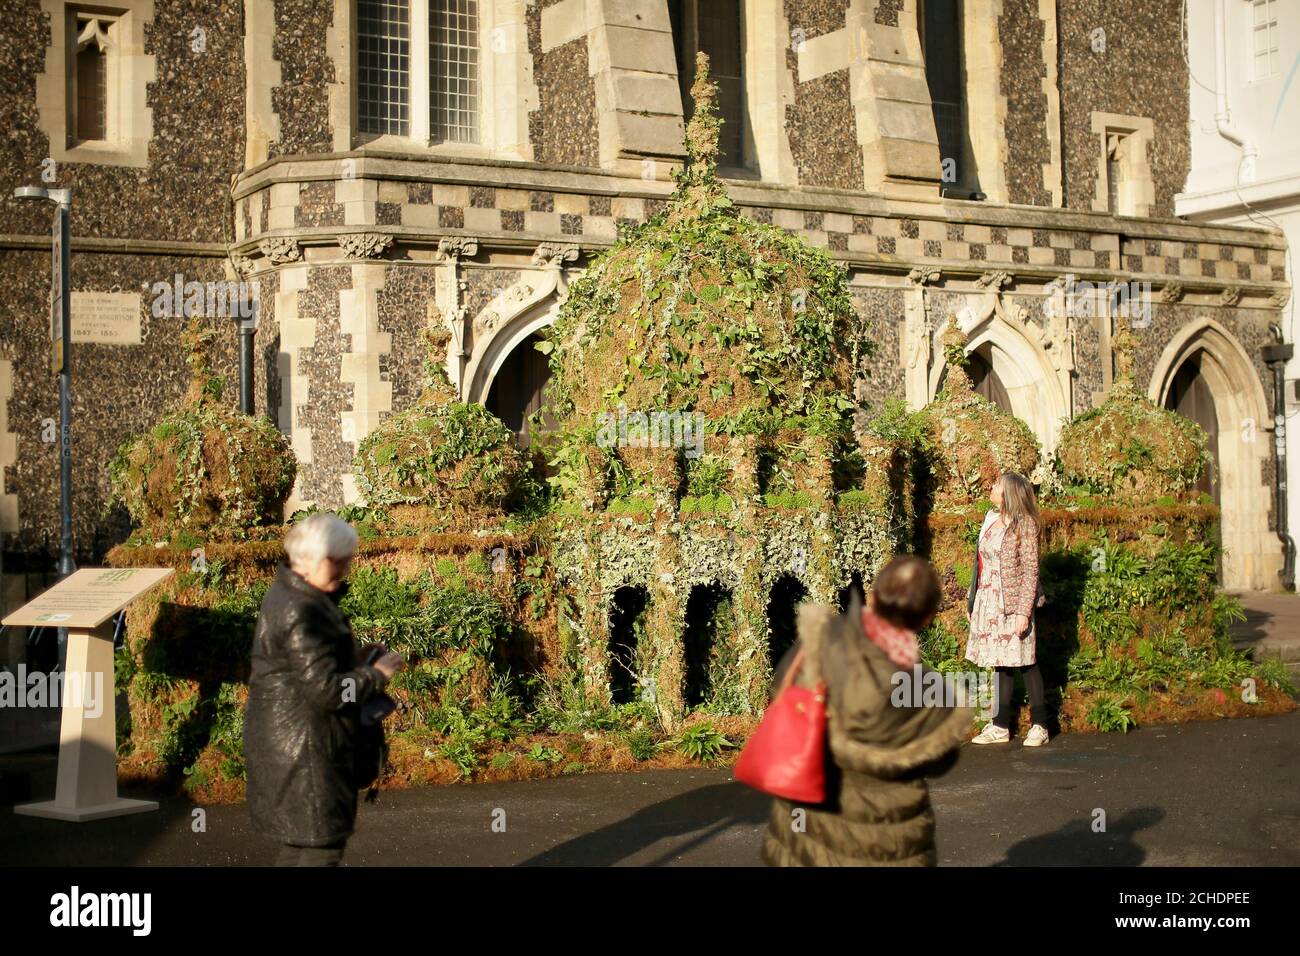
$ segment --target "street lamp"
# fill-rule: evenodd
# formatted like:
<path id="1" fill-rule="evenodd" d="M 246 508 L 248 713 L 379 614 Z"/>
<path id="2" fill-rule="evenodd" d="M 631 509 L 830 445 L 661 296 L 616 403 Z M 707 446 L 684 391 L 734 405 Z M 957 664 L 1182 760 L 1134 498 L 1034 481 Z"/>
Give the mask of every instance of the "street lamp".
<path id="1" fill-rule="evenodd" d="M 1286 437 L 1285 428 L 1285 365 L 1292 358 L 1294 347 L 1291 343 L 1284 343 L 1281 327 L 1275 323 L 1269 327 L 1275 339 L 1274 343 L 1262 347 L 1261 351 L 1263 360 L 1273 373 L 1274 385 L 1274 419 L 1275 483 L 1276 487 L 1274 509 L 1277 535 L 1282 544 L 1284 563 L 1279 573 L 1284 589 L 1294 591 L 1296 587 L 1295 575 L 1296 545 L 1288 530 Z"/>
<path id="2" fill-rule="evenodd" d="M 51 368 L 59 377 L 60 441 L 60 499 L 61 533 L 59 572 L 62 578 L 74 572 L 72 526 L 70 355 L 70 218 L 72 195 L 71 188 L 51 189 L 30 186 L 14 189 L 14 199 L 44 200 L 56 204 L 52 230 L 51 340 Z"/>

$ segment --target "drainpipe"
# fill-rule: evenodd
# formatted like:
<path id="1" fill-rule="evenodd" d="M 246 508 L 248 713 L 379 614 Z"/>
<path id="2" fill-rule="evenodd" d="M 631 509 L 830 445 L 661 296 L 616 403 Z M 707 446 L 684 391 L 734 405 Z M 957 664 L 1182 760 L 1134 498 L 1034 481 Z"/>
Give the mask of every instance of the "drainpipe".
<path id="1" fill-rule="evenodd" d="M 1216 129 L 1219 135 L 1240 149 L 1242 153 L 1235 185 L 1254 181 L 1256 160 L 1259 152 L 1253 141 L 1247 138 L 1231 120 L 1227 94 L 1227 42 L 1225 0 L 1215 0 L 1216 35 L 1215 63 L 1216 67 L 1216 111 L 1215 115 Z"/>
<path id="2" fill-rule="evenodd" d="M 1283 546 L 1284 562 L 1279 574 L 1284 590 L 1295 591 L 1295 570 L 1296 544 L 1289 533 L 1287 505 L 1287 479 L 1285 413 L 1285 387 L 1284 374 L 1286 362 L 1292 357 L 1294 346 L 1284 342 L 1281 327 L 1275 323 L 1269 326 L 1277 342 L 1262 348 L 1262 357 L 1273 373 L 1274 400 L 1275 495 L 1276 533 Z"/>
<path id="3" fill-rule="evenodd" d="M 242 313 L 246 310 L 241 308 L 237 323 L 239 346 L 239 382 L 240 408 L 243 413 L 251 416 L 255 414 L 254 387 L 254 337 L 258 328 L 260 304 L 255 295 L 249 303 L 245 303 L 247 314 Z"/>

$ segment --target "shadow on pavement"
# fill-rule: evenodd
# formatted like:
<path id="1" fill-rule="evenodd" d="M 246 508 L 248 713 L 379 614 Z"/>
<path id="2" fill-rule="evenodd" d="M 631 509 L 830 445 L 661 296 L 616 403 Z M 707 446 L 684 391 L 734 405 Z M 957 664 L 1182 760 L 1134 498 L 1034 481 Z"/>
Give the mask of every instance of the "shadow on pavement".
<path id="1" fill-rule="evenodd" d="M 734 782 L 693 790 L 649 806 L 620 821 L 568 841 L 518 864 L 524 866 L 611 866 L 630 857 L 662 840 L 702 831 L 689 841 L 673 844 L 671 850 L 653 860 L 639 861 L 638 865 L 659 866 L 708 841 L 732 826 L 761 824 L 767 819 L 772 802 L 770 797 Z"/>
<path id="2" fill-rule="evenodd" d="M 1146 858 L 1146 852 L 1134 839 L 1136 834 L 1155 825 L 1165 816 L 1164 811 L 1152 806 L 1129 811 L 1116 821 L 1107 821 L 1106 832 L 1093 832 L 1091 820 L 1072 822 L 1054 832 L 1022 840 L 1008 850 L 1004 859 L 992 865 L 997 866 L 1099 866 L 1134 867 L 1142 865 Z"/>
<path id="3" fill-rule="evenodd" d="M 34 752 L 6 756 L 0 763 L 0 858 L 7 866 L 136 866 L 150 856 L 150 848 L 166 836 L 190 831 L 195 806 L 188 801 L 156 792 L 143 786 L 119 785 L 118 792 L 121 797 L 156 800 L 160 805 L 159 810 L 79 823 L 15 814 L 13 807 L 17 804 L 50 800 L 56 795 L 57 752 Z M 188 852 L 172 863 L 192 866 Z"/>
<path id="4" fill-rule="evenodd" d="M 1274 617 L 1271 608 L 1252 606 L 1243 604 L 1244 620 L 1232 623 L 1230 627 L 1230 631 L 1237 645 L 1249 647 L 1254 645 L 1269 636 Z"/>

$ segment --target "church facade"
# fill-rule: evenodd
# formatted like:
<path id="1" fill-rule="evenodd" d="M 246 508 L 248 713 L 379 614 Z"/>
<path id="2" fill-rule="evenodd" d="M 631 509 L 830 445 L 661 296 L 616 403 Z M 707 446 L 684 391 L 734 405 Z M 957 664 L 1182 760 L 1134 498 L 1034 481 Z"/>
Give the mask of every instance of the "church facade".
<path id="1" fill-rule="evenodd" d="M 1266 229 L 1194 224 L 1173 217 L 1190 166 L 1188 76 L 1179 59 L 1181 3 L 1158 0 L 1120 11 L 1097 0 L 299 0 L 115 0 L 102 7 L 55 0 L 20 0 L 4 28 L 6 134 L 0 141 L 4 194 L 36 181 L 73 188 L 75 533 L 84 554 L 124 536 L 122 516 L 105 510 L 108 464 L 117 445 L 181 395 L 186 377 L 179 336 L 186 304 L 219 324 L 221 369 L 235 382 L 237 302 L 256 300 L 254 402 L 289 438 L 301 464 L 289 509 L 357 503 L 351 460 L 358 442 L 385 417 L 410 405 L 420 389 L 421 329 L 439 323 L 451 334 L 447 372 L 463 399 L 485 403 L 524 437 L 545 385 L 545 360 L 531 345 L 554 319 L 571 280 L 627 226 L 660 210 L 681 164 L 695 53 L 709 54 L 723 118 L 721 174 L 740 213 L 795 232 L 841 261 L 879 353 L 860 371 L 859 396 L 874 406 L 895 395 L 920 408 L 940 389 L 945 369 L 939 334 L 951 314 L 966 332 L 980 391 L 1028 423 L 1049 455 L 1065 418 L 1103 402 L 1113 379 L 1112 339 L 1122 322 L 1134 331 L 1137 380 L 1151 398 L 1205 425 L 1216 464 L 1204 487 L 1222 506 L 1225 586 L 1276 588 L 1283 551 L 1277 532 L 1273 376 L 1264 359 L 1290 295 L 1283 235 Z M 0 205 L 0 271 L 10 292 L 0 312 L 0 523 L 9 553 L 37 550 L 57 536 L 57 385 L 49 370 L 49 213 L 30 202 Z"/>

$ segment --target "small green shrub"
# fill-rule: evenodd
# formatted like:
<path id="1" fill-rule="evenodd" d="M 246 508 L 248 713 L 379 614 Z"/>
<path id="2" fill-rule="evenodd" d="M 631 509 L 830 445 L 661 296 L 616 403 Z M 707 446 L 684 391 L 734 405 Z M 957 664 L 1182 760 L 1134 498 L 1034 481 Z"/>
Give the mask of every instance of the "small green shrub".
<path id="1" fill-rule="evenodd" d="M 1255 670 L 1256 674 L 1260 681 L 1285 693 L 1293 696 L 1298 692 L 1291 680 L 1291 675 L 1286 663 L 1277 657 L 1269 657 L 1256 663 Z"/>
<path id="2" fill-rule="evenodd" d="M 718 513 L 725 513 L 734 510 L 735 504 L 734 500 L 727 494 L 720 494 L 713 496 L 683 497 L 680 502 L 680 513 L 684 515 L 689 514 Z"/>
<path id="3" fill-rule="evenodd" d="M 608 514 L 615 515 L 643 515 L 653 513 L 655 506 L 654 498 L 642 495 L 616 497 L 610 500 L 606 509 Z"/>
<path id="4" fill-rule="evenodd" d="M 539 744 L 535 744 L 528 752 L 527 757 L 530 760 L 541 763 L 557 763 L 563 759 L 563 754 L 558 750 L 552 747 Z"/>
<path id="5" fill-rule="evenodd" d="M 631 731 L 625 736 L 625 740 L 634 759 L 638 761 L 645 761 L 653 758 L 657 750 L 658 744 L 654 733 L 647 728 L 639 728 Z"/>
<path id="6" fill-rule="evenodd" d="M 720 758 L 724 750 L 734 746 L 727 737 L 719 732 L 709 722 L 702 722 L 685 729 L 677 737 L 675 743 L 677 750 L 685 756 L 703 763 L 713 762 Z"/>
<path id="7" fill-rule="evenodd" d="M 809 508 L 813 505 L 810 496 L 804 492 L 770 492 L 763 495 L 764 507 L 771 509 L 802 509 Z"/>
<path id="8" fill-rule="evenodd" d="M 719 456 L 705 455 L 692 459 L 687 459 L 687 488 L 689 496 L 713 498 L 723 494 L 732 471 L 731 464 Z"/>
<path id="9" fill-rule="evenodd" d="M 1136 724 L 1131 714 L 1118 699 L 1108 696 L 1098 696 L 1093 702 L 1085 717 L 1086 723 L 1102 732 L 1126 732 Z"/>

